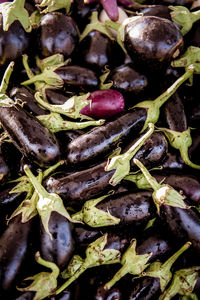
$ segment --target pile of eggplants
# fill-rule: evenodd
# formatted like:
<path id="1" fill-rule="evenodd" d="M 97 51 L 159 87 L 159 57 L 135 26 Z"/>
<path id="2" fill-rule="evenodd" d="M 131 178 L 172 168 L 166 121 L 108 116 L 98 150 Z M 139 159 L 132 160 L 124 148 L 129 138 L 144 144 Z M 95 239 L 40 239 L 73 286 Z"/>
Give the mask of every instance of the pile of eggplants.
<path id="1" fill-rule="evenodd" d="M 12 300 L 136 300 L 200 299 L 200 111 L 199 96 L 200 74 L 200 1 L 190 0 L 139 1 L 125 0 L 65 0 L 20 0 L 8 1 L 1 0 L 0 5 L 0 224 L 0 298 Z"/>

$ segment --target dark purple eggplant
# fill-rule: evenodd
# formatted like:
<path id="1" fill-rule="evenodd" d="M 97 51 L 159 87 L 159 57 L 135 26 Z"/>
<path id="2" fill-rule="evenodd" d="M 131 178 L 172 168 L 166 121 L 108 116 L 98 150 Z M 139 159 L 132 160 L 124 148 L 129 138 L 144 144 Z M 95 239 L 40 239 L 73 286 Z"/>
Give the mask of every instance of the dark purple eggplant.
<path id="1" fill-rule="evenodd" d="M 119 289 L 115 288 L 112 289 L 108 291 L 104 291 L 106 290 L 102 287 L 99 287 L 97 290 L 97 292 L 94 298 L 94 300 L 122 300 L 122 294 Z"/>
<path id="2" fill-rule="evenodd" d="M 176 171 L 183 170 L 185 167 L 185 165 L 182 160 L 180 156 L 174 149 L 170 149 L 166 155 L 166 156 L 162 164 L 163 171 L 164 170 L 171 171 Z"/>
<path id="3" fill-rule="evenodd" d="M 18 102 L 23 104 L 23 108 L 27 110 L 31 113 L 35 115 L 43 115 L 47 113 L 49 113 L 43 109 L 39 106 L 38 105 L 34 97 L 34 96 L 27 88 L 23 87 L 14 87 L 10 92 L 10 97 L 14 99 L 14 101 Z"/>
<path id="4" fill-rule="evenodd" d="M 114 69 L 113 70 L 110 75 L 110 79 L 114 82 L 112 88 L 114 88 L 121 92 L 125 95 L 130 98 L 132 105 L 134 102 L 134 98 L 132 97 L 139 94 L 142 92 L 144 92 L 148 84 L 148 80 L 146 76 L 137 72 L 134 68 L 132 63 L 128 63 L 120 66 Z"/>
<path id="5" fill-rule="evenodd" d="M 7 291 L 11 288 L 15 281 L 17 276 L 24 266 L 24 261 L 28 247 L 28 244 L 31 227 L 31 222 L 21 223 L 21 216 L 16 217 L 10 222 L 8 227 L 0 238 L 0 262 L 1 260 L 0 269 L 0 289 Z"/>
<path id="6" fill-rule="evenodd" d="M 39 38 L 38 39 L 42 55 L 46 57 L 58 53 L 60 53 L 66 56 L 70 56 L 74 50 L 77 45 L 78 41 L 78 32 L 75 23 L 72 18 L 61 13 L 57 12 L 53 12 L 47 14 L 43 16 L 40 22 L 39 32 L 38 34 Z"/>
<path id="7" fill-rule="evenodd" d="M 140 9 L 140 13 L 144 16 L 156 16 L 161 18 L 165 18 L 166 19 L 171 20 L 170 9 L 166 6 L 161 4 L 159 5 L 153 5 L 149 7 L 145 8 L 141 10 Z"/>
<path id="8" fill-rule="evenodd" d="M 184 110 L 184 106 L 180 97 L 178 93 L 176 92 L 169 101 L 165 104 L 164 108 L 165 118 L 169 129 L 172 130 L 182 132 L 188 129 L 186 116 Z"/>
<path id="9" fill-rule="evenodd" d="M 168 146 L 167 142 L 163 134 L 156 132 L 155 132 L 147 139 L 138 151 L 134 157 L 135 158 L 139 159 L 145 166 L 152 167 L 156 165 L 162 164 L 162 163 L 165 158 L 167 154 Z M 133 159 L 131 160 L 131 164 L 132 168 L 134 166 Z M 132 144 L 135 144 L 135 139 L 134 141 Z"/>
<path id="10" fill-rule="evenodd" d="M 95 128 L 88 133 L 81 136 L 69 143 L 68 147 L 68 151 L 67 160 L 71 163 L 79 163 L 94 159 L 98 157 L 106 154 L 110 152 L 115 148 L 118 143 L 123 141 L 131 136 L 133 136 L 141 130 L 144 124 L 146 117 L 145 109 L 137 108 L 130 112 L 119 117 L 116 120 L 108 122 L 106 125 Z"/>
<path id="11" fill-rule="evenodd" d="M 48 191 L 56 193 L 60 195 L 63 199 L 67 201 L 65 205 L 70 206 L 76 206 L 80 207 L 82 203 L 88 199 L 97 195 L 109 188 L 109 181 L 113 175 L 114 171 L 105 172 L 104 168 L 105 170 L 106 162 L 96 166 L 85 170 L 73 173 L 65 177 L 61 178 L 55 179 L 51 177 L 46 181 L 45 185 Z"/>
<path id="12" fill-rule="evenodd" d="M 192 248 L 198 253 L 200 253 L 200 213 L 195 209 L 194 208 L 184 209 L 177 207 L 173 207 L 168 205 L 164 205 L 162 206 L 161 207 L 161 216 L 163 221 L 166 225 L 168 229 L 175 237 L 177 239 L 184 242 L 189 241 L 192 243 Z"/>
<path id="13" fill-rule="evenodd" d="M 150 218 L 153 218 L 155 212 L 152 206 L 151 192 L 141 191 L 142 192 L 134 193 L 127 192 L 108 196 L 104 196 L 97 199 L 91 200 L 86 201 L 86 202 L 80 211 L 76 213 L 72 216 L 73 220 L 86 222 L 85 223 L 92 227 L 101 227 L 115 225 L 115 229 L 117 224 L 120 226 L 131 225 L 131 229 L 134 226 L 145 225 Z"/>
<path id="14" fill-rule="evenodd" d="M 85 248 L 93 241 L 99 237 L 100 237 L 101 233 L 96 229 L 88 227 L 84 225 L 76 225 L 74 229 L 74 237 L 77 245 L 79 245 L 79 248 Z"/>
<path id="15" fill-rule="evenodd" d="M 14 60 L 21 56 L 27 49 L 29 45 L 30 39 L 28 35 L 24 30 L 20 23 L 16 21 L 9 27 L 8 31 L 4 31 L 3 28 L 3 18 L 1 13 L 0 15 L 0 40 L 1 38 L 0 47 L 0 65 L 3 65 L 10 61 Z"/>
<path id="16" fill-rule="evenodd" d="M 79 87 L 81 91 L 82 90 L 86 90 L 86 91 L 90 90 L 97 89 L 99 83 L 98 79 L 93 71 L 87 68 L 81 67 L 77 65 L 73 65 L 69 66 L 66 66 L 60 67 L 55 70 L 55 73 L 62 79 L 67 90 L 69 89 L 69 88 L 73 90 L 73 86 L 77 93 L 77 87 Z"/>
<path id="17" fill-rule="evenodd" d="M 45 260 L 53 262 L 57 264 L 60 269 L 66 266 L 70 259 L 74 250 L 75 246 L 74 240 L 72 234 L 72 227 L 68 220 L 64 217 L 56 212 L 52 212 L 48 225 L 52 238 L 50 236 L 45 230 L 42 223 L 40 229 L 40 239 L 41 255 Z"/>
<path id="18" fill-rule="evenodd" d="M 128 300 L 149 300 L 154 299 L 156 298 L 153 298 L 157 296 L 156 300 L 158 298 L 160 290 L 160 280 L 159 278 L 147 277 L 142 277 L 144 278 L 137 279 L 132 282 L 131 292 L 129 296 Z"/>
<path id="19" fill-rule="evenodd" d="M 33 116 L 32 116 L 20 107 L 13 103 L 8 106 L 1 106 L 0 115 L 0 120 L 3 127 L 6 131 L 12 140 L 14 144 L 22 154 L 30 159 L 40 165 L 51 164 L 60 158 L 60 150 L 57 142 L 54 136 Z"/>
<path id="20" fill-rule="evenodd" d="M 151 72 L 151 73 L 166 69 L 172 59 L 178 56 L 183 47 L 183 38 L 181 33 L 174 23 L 172 21 L 158 17 L 152 16 L 141 16 L 132 19 L 125 27 L 125 38 L 124 42 L 128 53 L 133 60 L 135 64 L 142 68 L 147 72 Z"/>
<path id="21" fill-rule="evenodd" d="M 48 102 L 50 102 L 52 104 L 61 105 L 65 103 L 69 98 L 73 96 L 73 94 L 71 93 L 68 95 L 67 93 L 63 94 L 59 91 L 57 91 L 50 89 L 46 89 L 45 91 Z"/>

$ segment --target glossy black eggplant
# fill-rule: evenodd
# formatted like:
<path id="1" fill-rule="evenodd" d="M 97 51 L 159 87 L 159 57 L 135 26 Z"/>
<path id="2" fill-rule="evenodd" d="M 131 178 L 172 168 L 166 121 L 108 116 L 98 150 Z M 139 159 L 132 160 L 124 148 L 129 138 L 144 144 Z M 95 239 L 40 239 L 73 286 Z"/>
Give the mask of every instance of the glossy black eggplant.
<path id="1" fill-rule="evenodd" d="M 128 63 L 120 66 L 112 70 L 112 71 L 109 78 L 113 81 L 113 85 L 112 88 L 116 89 L 121 92 L 125 95 L 130 98 L 131 103 L 134 104 L 134 100 L 133 96 L 137 95 L 145 91 L 145 90 L 148 85 L 148 80 L 146 76 L 137 72 L 134 68 L 132 63 Z"/>
<path id="2" fill-rule="evenodd" d="M 8 164 L 6 162 L 4 156 L 2 152 L 2 144 L 0 141 L 0 183 L 4 182 L 7 178 L 8 179 L 10 173 L 10 169 Z"/>
<path id="3" fill-rule="evenodd" d="M 33 94 L 25 87 L 14 87 L 10 92 L 10 97 L 15 101 L 23 104 L 23 108 L 30 112 L 31 114 L 38 115 L 43 115 L 49 113 L 43 109 L 42 108 L 42 107 L 38 105 L 35 99 Z"/>
<path id="4" fill-rule="evenodd" d="M 147 277 L 142 277 L 144 278 L 140 278 L 133 281 L 131 285 L 131 292 L 129 296 L 128 300 L 145 300 L 158 299 L 159 293 L 161 293 L 160 288 L 160 280 L 159 278 Z"/>
<path id="5" fill-rule="evenodd" d="M 106 291 L 104 290 L 103 286 L 98 288 L 95 297 L 94 295 L 94 300 L 120 300 L 124 299 L 122 298 L 122 294 L 119 289 L 115 288 L 112 289 L 108 291 Z"/>
<path id="6" fill-rule="evenodd" d="M 159 5 L 153 5 L 149 7 L 145 8 L 141 10 L 140 9 L 140 13 L 144 16 L 156 16 L 161 18 L 165 18 L 166 19 L 171 20 L 170 9 L 166 6 L 161 4 Z"/>
<path id="7" fill-rule="evenodd" d="M 74 250 L 75 246 L 74 240 L 72 234 L 72 227 L 70 222 L 64 217 L 56 212 L 52 212 L 48 225 L 50 233 L 52 234 L 52 239 L 50 236 L 45 230 L 41 222 L 40 231 L 40 240 L 41 254 L 44 260 L 53 262 L 57 264 L 59 268 L 65 267 L 70 260 Z"/>
<path id="8" fill-rule="evenodd" d="M 22 269 L 24 260 L 26 256 L 31 228 L 31 222 L 21 223 L 21 217 L 20 215 L 14 218 L 10 223 L 8 227 L 0 238 L 0 262 L 1 260 L 0 269 L 0 290 L 8 291 L 14 283 L 17 276 Z"/>
<path id="9" fill-rule="evenodd" d="M 55 73 L 63 80 L 66 90 L 72 90 L 72 92 L 74 88 L 77 94 L 77 88 L 81 89 L 79 90 L 88 92 L 88 90 L 92 90 L 97 89 L 99 82 L 99 81 L 95 73 L 91 70 L 87 68 L 78 66 L 79 65 L 69 65 L 71 66 L 66 66 L 60 67 L 55 70 Z"/>
<path id="10" fill-rule="evenodd" d="M 179 191 L 182 191 L 187 197 L 187 198 L 196 203 L 199 203 L 200 199 L 200 183 L 198 179 L 194 176 L 185 174 L 160 174 L 152 173 L 152 174 L 156 179 L 158 182 L 162 182 L 169 185 L 173 187 Z"/>
<path id="11" fill-rule="evenodd" d="M 63 94 L 60 91 L 56 91 L 51 89 L 46 89 L 45 91 L 48 102 L 52 104 L 61 105 L 65 103 L 69 98 L 73 96 L 73 94 L 71 93 L 68 95 L 67 93 Z"/>
<path id="12" fill-rule="evenodd" d="M 141 16 L 133 19 L 125 27 L 125 38 L 124 43 L 128 53 L 134 61 L 134 63 L 150 73 L 159 71 L 166 69 L 172 59 L 178 56 L 183 47 L 183 38 L 181 33 L 174 23 L 172 21 L 158 17 L 152 16 Z"/>
<path id="13" fill-rule="evenodd" d="M 124 55 L 118 44 L 113 42 L 107 37 L 98 31 L 94 30 L 89 33 L 83 40 L 80 44 L 79 53 L 77 56 L 78 62 L 79 60 L 81 64 L 84 64 L 93 69 L 97 71 L 100 71 L 106 65 L 110 65 L 108 66 L 113 67 L 114 65 L 122 63 L 124 58 Z M 82 55 L 80 56 L 80 51 Z M 80 57 L 81 58 L 82 61 L 80 61 Z"/>
<path id="14" fill-rule="evenodd" d="M 58 12 L 53 12 L 47 14 L 43 16 L 40 22 L 40 26 L 38 30 L 38 36 L 39 46 L 41 50 L 42 55 L 46 57 L 58 53 L 60 53 L 66 56 L 70 56 L 78 43 L 78 33 L 76 25 L 73 19 L 70 17 Z"/>
<path id="15" fill-rule="evenodd" d="M 3 28 L 3 18 L 1 13 L 0 16 L 0 65 L 4 65 L 8 62 L 16 59 L 22 55 L 27 49 L 29 45 L 30 40 L 29 36 L 24 30 L 20 23 L 16 21 L 9 27 L 8 31 L 4 31 Z"/>
<path id="16" fill-rule="evenodd" d="M 192 244 L 192 249 L 199 254 L 200 252 L 200 213 L 194 208 L 184 209 L 167 205 L 162 205 L 161 208 L 161 217 L 163 221 L 168 229 L 174 236 L 178 241 L 182 241 L 185 242 L 190 241 Z"/>
<path id="17" fill-rule="evenodd" d="M 98 203 L 97 203 L 94 208 L 93 203 L 97 200 L 91 200 L 87 201 L 81 211 L 76 213 L 71 217 L 75 220 L 80 220 L 93 227 L 101 227 L 110 225 L 121 226 L 129 225 L 133 229 L 134 226 L 144 225 L 145 226 L 150 218 L 153 218 L 155 214 L 154 207 L 151 197 L 151 192 L 144 191 L 132 193 L 128 192 L 116 194 L 107 197 Z M 103 213 L 104 211 L 106 220 L 103 217 Z M 93 221 L 91 219 L 93 215 Z"/>
<path id="18" fill-rule="evenodd" d="M 65 206 L 76 206 L 80 207 L 84 201 L 101 193 L 106 191 L 109 187 L 109 181 L 113 175 L 114 171 L 105 172 L 105 168 L 106 164 L 104 161 L 104 163 L 88 169 L 81 171 L 73 173 L 65 177 L 61 178 L 55 179 L 51 177 L 46 181 L 45 185 L 48 191 L 56 193 L 60 195 L 64 201 L 66 199 Z"/>
<path id="19" fill-rule="evenodd" d="M 140 160 L 145 166 L 152 167 L 156 165 L 162 164 L 162 163 L 165 158 L 167 154 L 168 148 L 168 144 L 163 134 L 156 132 L 155 132 L 147 139 L 138 151 L 134 157 L 131 161 L 131 166 L 134 167 L 133 159 L 136 158 Z M 134 141 L 132 144 L 136 143 Z"/>
<path id="20" fill-rule="evenodd" d="M 162 166 L 163 170 L 172 171 L 172 172 L 182 170 L 185 168 L 185 165 L 182 160 L 180 156 L 175 150 L 170 148 L 170 149 L 166 155 L 166 156 L 162 164 Z"/>
<path id="21" fill-rule="evenodd" d="M 88 245 L 93 241 L 99 237 L 100 237 L 101 234 L 99 230 L 95 229 L 85 225 L 79 225 L 77 223 L 74 229 L 74 236 L 77 246 L 78 244 L 80 248 L 87 248 Z"/>
<path id="22" fill-rule="evenodd" d="M 54 135 L 49 132 L 35 117 L 29 114 L 19 106 L 17 106 L 14 103 L 8 106 L 1 106 L 0 113 L 0 120 L 3 127 L 10 137 L 17 148 L 22 154 L 30 159 L 40 165 L 48 164 L 52 164 L 59 159 L 60 155 L 60 150 L 58 144 Z"/>
<path id="23" fill-rule="evenodd" d="M 82 135 L 68 144 L 68 153 L 67 158 L 68 162 L 75 164 L 87 161 L 101 156 L 106 154 L 110 152 L 115 148 L 118 143 L 122 143 L 127 139 L 134 136 L 139 133 L 143 126 L 145 122 L 146 118 L 146 110 L 142 108 L 136 108 L 130 112 L 119 117 L 113 121 L 109 122 L 103 126 L 99 126 L 98 128 L 95 128 L 88 133 Z"/>
<path id="24" fill-rule="evenodd" d="M 187 121 L 184 109 L 184 106 L 182 101 L 178 93 L 179 92 L 176 92 L 169 101 L 165 104 L 164 109 L 165 117 L 167 125 L 170 130 L 182 132 L 186 130 L 187 130 Z"/>

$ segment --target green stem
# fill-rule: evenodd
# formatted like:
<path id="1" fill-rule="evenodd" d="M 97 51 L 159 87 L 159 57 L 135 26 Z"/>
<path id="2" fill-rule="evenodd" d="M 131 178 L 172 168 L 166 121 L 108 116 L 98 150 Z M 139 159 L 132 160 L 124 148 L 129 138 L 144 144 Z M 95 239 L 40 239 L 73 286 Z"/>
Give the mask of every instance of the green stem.
<path id="1" fill-rule="evenodd" d="M 35 75 L 30 68 L 28 62 L 28 57 L 25 53 L 22 57 L 22 59 L 23 65 L 26 71 L 27 75 L 29 78 L 30 79 L 34 77 Z"/>
<path id="2" fill-rule="evenodd" d="M 14 67 L 14 63 L 12 60 L 8 66 L 4 74 L 3 78 L 1 82 L 0 91 L 1 94 L 5 94 L 7 90 L 11 74 L 12 74 Z"/>
<path id="3" fill-rule="evenodd" d="M 58 162 L 44 171 L 43 174 L 43 178 L 45 179 L 47 177 L 55 170 L 60 166 L 64 164 L 65 162 L 66 161 L 62 160 Z"/>
<path id="4" fill-rule="evenodd" d="M 162 269 L 165 269 L 170 270 L 172 266 L 179 256 L 190 247 L 192 243 L 190 242 L 185 243 L 174 255 L 173 255 L 162 265 Z"/>
<path id="5" fill-rule="evenodd" d="M 200 18 L 200 10 L 193 12 L 191 12 L 193 23 L 199 20 Z"/>
<path id="6" fill-rule="evenodd" d="M 184 82 L 191 77 L 191 76 L 194 72 L 194 68 L 192 64 L 191 66 L 189 66 L 187 71 L 179 78 L 162 94 L 154 100 L 154 102 L 159 109 L 175 92 L 182 84 Z"/>
<path id="7" fill-rule="evenodd" d="M 146 179 L 154 191 L 158 190 L 161 186 L 153 176 L 151 176 L 151 174 L 149 172 L 143 165 L 139 160 L 135 159 L 134 158 L 134 163 L 138 166 L 144 175 Z"/>
<path id="8" fill-rule="evenodd" d="M 24 168 L 24 170 L 26 174 L 30 180 L 36 191 L 37 191 L 38 195 L 42 195 L 44 197 L 48 197 L 49 195 L 49 194 L 41 184 L 38 180 L 37 177 L 35 177 L 29 168 L 28 165 L 25 165 Z"/>
<path id="9" fill-rule="evenodd" d="M 117 282 L 128 273 L 127 269 L 127 265 L 125 265 L 127 264 L 123 265 L 120 269 L 109 282 L 105 284 L 104 288 L 105 290 L 109 290 L 112 286 L 114 286 L 116 282 Z"/>
<path id="10" fill-rule="evenodd" d="M 189 157 L 188 153 L 188 149 L 187 145 L 185 148 L 183 144 L 183 147 L 179 148 L 180 153 L 182 160 L 183 158 L 184 163 L 193 168 L 198 169 L 200 170 L 200 165 L 198 165 L 194 163 L 192 163 Z"/>
<path id="11" fill-rule="evenodd" d="M 72 277 L 68 278 L 70 279 L 68 280 L 57 290 L 56 290 L 55 294 L 57 295 L 61 293 L 64 290 L 74 281 L 88 268 L 88 265 L 84 263 L 83 264 Z"/>
<path id="12" fill-rule="evenodd" d="M 60 272 L 59 269 L 56 265 L 56 264 L 49 261 L 47 261 L 41 258 L 40 254 L 41 253 L 37 252 L 36 251 L 35 258 L 37 262 L 38 263 L 43 266 L 47 267 L 47 268 L 51 269 L 54 274 L 55 277 L 57 278 Z"/>

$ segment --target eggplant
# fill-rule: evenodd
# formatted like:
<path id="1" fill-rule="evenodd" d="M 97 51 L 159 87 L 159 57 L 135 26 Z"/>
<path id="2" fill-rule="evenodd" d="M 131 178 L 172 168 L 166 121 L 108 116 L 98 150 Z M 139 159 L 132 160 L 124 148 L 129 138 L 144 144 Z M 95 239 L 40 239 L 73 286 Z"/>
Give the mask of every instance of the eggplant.
<path id="1" fill-rule="evenodd" d="M 182 132 L 188 129 L 186 116 L 184 110 L 184 106 L 180 97 L 178 93 L 176 92 L 169 101 L 165 104 L 164 109 L 165 117 L 167 125 L 170 130 Z"/>
<path id="2" fill-rule="evenodd" d="M 65 103 L 72 95 L 73 97 L 73 94 L 72 93 L 68 94 L 66 93 L 62 94 L 61 91 L 57 91 L 56 89 L 56 91 L 51 89 L 46 89 L 45 91 L 48 102 L 50 102 L 52 104 L 61 105 Z"/>
<path id="3" fill-rule="evenodd" d="M 152 16 L 140 16 L 129 21 L 125 28 L 125 37 L 124 41 L 125 47 L 129 55 L 134 61 L 135 65 L 143 69 L 144 71 L 152 73 L 154 72 L 163 71 L 167 68 L 171 60 L 177 56 L 181 51 L 183 47 L 183 38 L 181 33 L 177 27 L 172 21 L 158 17 Z"/>
<path id="4" fill-rule="evenodd" d="M 161 206 L 161 217 L 163 221 L 168 229 L 174 236 L 177 240 L 182 241 L 184 242 L 189 241 L 192 243 L 192 247 L 195 252 L 199 254 L 200 252 L 200 213 L 195 209 L 194 208 L 184 209 L 177 207 L 173 207 L 168 205 L 165 205 Z"/>
<path id="5" fill-rule="evenodd" d="M 49 113 L 43 109 L 39 106 L 38 105 L 35 99 L 33 94 L 25 87 L 13 87 L 9 94 L 11 98 L 15 100 L 14 101 L 19 103 L 23 103 L 23 108 L 25 109 L 32 114 L 36 115 L 43 115 Z"/>
<path id="6" fill-rule="evenodd" d="M 1 260 L 0 269 L 0 289 L 4 291 L 8 291 L 13 285 L 16 279 L 16 278 L 25 266 L 25 258 L 27 254 L 30 233 L 31 231 L 31 221 L 25 223 L 21 223 L 21 216 L 19 215 L 10 222 L 8 227 L 5 231 L 0 238 L 0 262 Z"/>
<path id="7" fill-rule="evenodd" d="M 65 85 L 67 90 L 73 90 L 77 92 L 77 88 L 81 89 L 79 90 L 81 91 L 85 91 L 97 89 L 99 82 L 97 77 L 93 71 L 87 68 L 78 66 L 79 65 L 72 65 L 68 66 L 58 67 L 55 71 L 56 74 L 63 80 L 64 84 Z"/>
<path id="8" fill-rule="evenodd" d="M 133 63 L 129 63 L 127 64 L 121 65 L 118 67 L 112 70 L 110 77 L 111 81 L 113 81 L 113 85 L 112 87 L 121 92 L 128 97 L 128 100 L 130 98 L 131 103 L 135 102 L 133 96 L 140 94 L 145 91 L 148 85 L 148 80 L 146 76 L 138 72 L 134 69 Z"/>
<path id="9" fill-rule="evenodd" d="M 143 191 L 136 193 L 132 193 L 128 192 L 116 194 L 109 196 L 105 196 L 95 199 L 86 201 L 86 202 L 80 211 L 72 215 L 72 219 L 78 221 L 82 221 L 92 227 L 101 227 L 115 225 L 115 229 L 117 225 L 122 226 L 131 225 L 131 229 L 136 226 L 140 226 L 145 225 L 150 218 L 153 218 L 155 212 L 151 204 L 152 204 L 151 193 L 147 191 Z"/>
<path id="10" fill-rule="evenodd" d="M 163 170 L 169 171 L 171 172 L 183 170 L 185 167 L 185 165 L 182 160 L 180 156 L 175 151 L 175 150 L 170 148 L 167 153 L 165 158 L 162 164 Z"/>
<path id="11" fill-rule="evenodd" d="M 68 146 L 68 150 L 67 161 L 74 164 L 81 163 L 99 157 L 108 153 L 112 151 L 120 141 L 122 143 L 126 139 L 139 133 L 143 126 L 145 121 L 146 117 L 145 109 L 141 108 L 136 108 L 130 112 L 125 114 L 113 121 L 111 121 L 104 125 L 97 128 L 95 128 L 88 133 L 81 136 L 71 142 Z"/>
<path id="12" fill-rule="evenodd" d="M 68 220 L 64 217 L 56 212 L 52 212 L 48 225 L 49 226 L 49 230 L 52 236 L 52 238 L 48 235 L 41 222 L 40 231 L 40 242 L 41 254 L 44 260 L 53 262 L 57 264 L 59 268 L 65 267 L 71 258 L 73 251 L 74 253 L 75 245 L 74 240 L 72 234 L 72 227 Z"/>
<path id="13" fill-rule="evenodd" d="M 56 53 L 60 53 L 68 57 L 71 55 L 78 43 L 78 34 L 77 27 L 74 21 L 71 17 L 58 12 L 53 12 L 47 14 L 43 16 L 40 22 L 40 26 L 38 30 L 38 37 L 39 47 L 43 56 L 47 57 Z"/>
<path id="14" fill-rule="evenodd" d="M 130 295 L 129 296 L 128 300 L 145 300 L 158 299 L 158 295 L 160 294 L 160 280 L 159 278 L 147 277 L 142 277 L 144 278 L 140 278 L 133 281 Z"/>
<path id="15" fill-rule="evenodd" d="M 156 165 L 162 164 L 163 160 L 165 159 L 167 154 L 168 146 L 167 142 L 163 134 L 156 132 L 154 132 L 144 143 L 131 161 L 131 167 L 133 168 L 134 166 L 133 159 L 136 158 L 140 160 L 143 164 L 149 167 L 152 167 Z M 134 141 L 132 144 L 136 143 Z"/>
<path id="16" fill-rule="evenodd" d="M 0 55 L 0 66 L 4 65 L 10 61 L 15 60 L 21 56 L 28 48 L 30 43 L 30 38 L 21 25 L 18 21 L 13 22 L 7 31 L 3 31 L 3 18 L 1 13 L 0 16 L 0 35 L 1 41 L 0 46 L 1 44 L 0 50 L 1 48 Z"/>
<path id="17" fill-rule="evenodd" d="M 144 16 L 156 16 L 161 18 L 165 18 L 166 19 L 171 20 L 170 9 L 168 8 L 169 7 L 161 4 L 157 4 L 159 5 L 153 5 L 149 7 L 145 8 L 141 10 L 140 9 L 140 13 Z"/>
<path id="18" fill-rule="evenodd" d="M 55 179 L 51 177 L 44 183 L 48 191 L 59 194 L 63 200 L 67 200 L 65 205 L 70 206 L 80 207 L 82 203 L 88 199 L 97 195 L 109 188 L 109 181 L 113 175 L 114 171 L 105 172 L 105 168 L 106 164 L 105 162 L 101 164 L 85 170 L 73 173 L 65 177 Z"/>
<path id="19" fill-rule="evenodd" d="M 19 151 L 25 156 L 34 162 L 40 165 L 51 164 L 60 158 L 60 150 L 58 144 L 54 135 L 49 132 L 34 116 L 32 116 L 20 107 L 14 104 L 14 103 L 7 106 L 1 106 L 0 115 L 0 120 L 3 127 L 8 134 Z"/>

